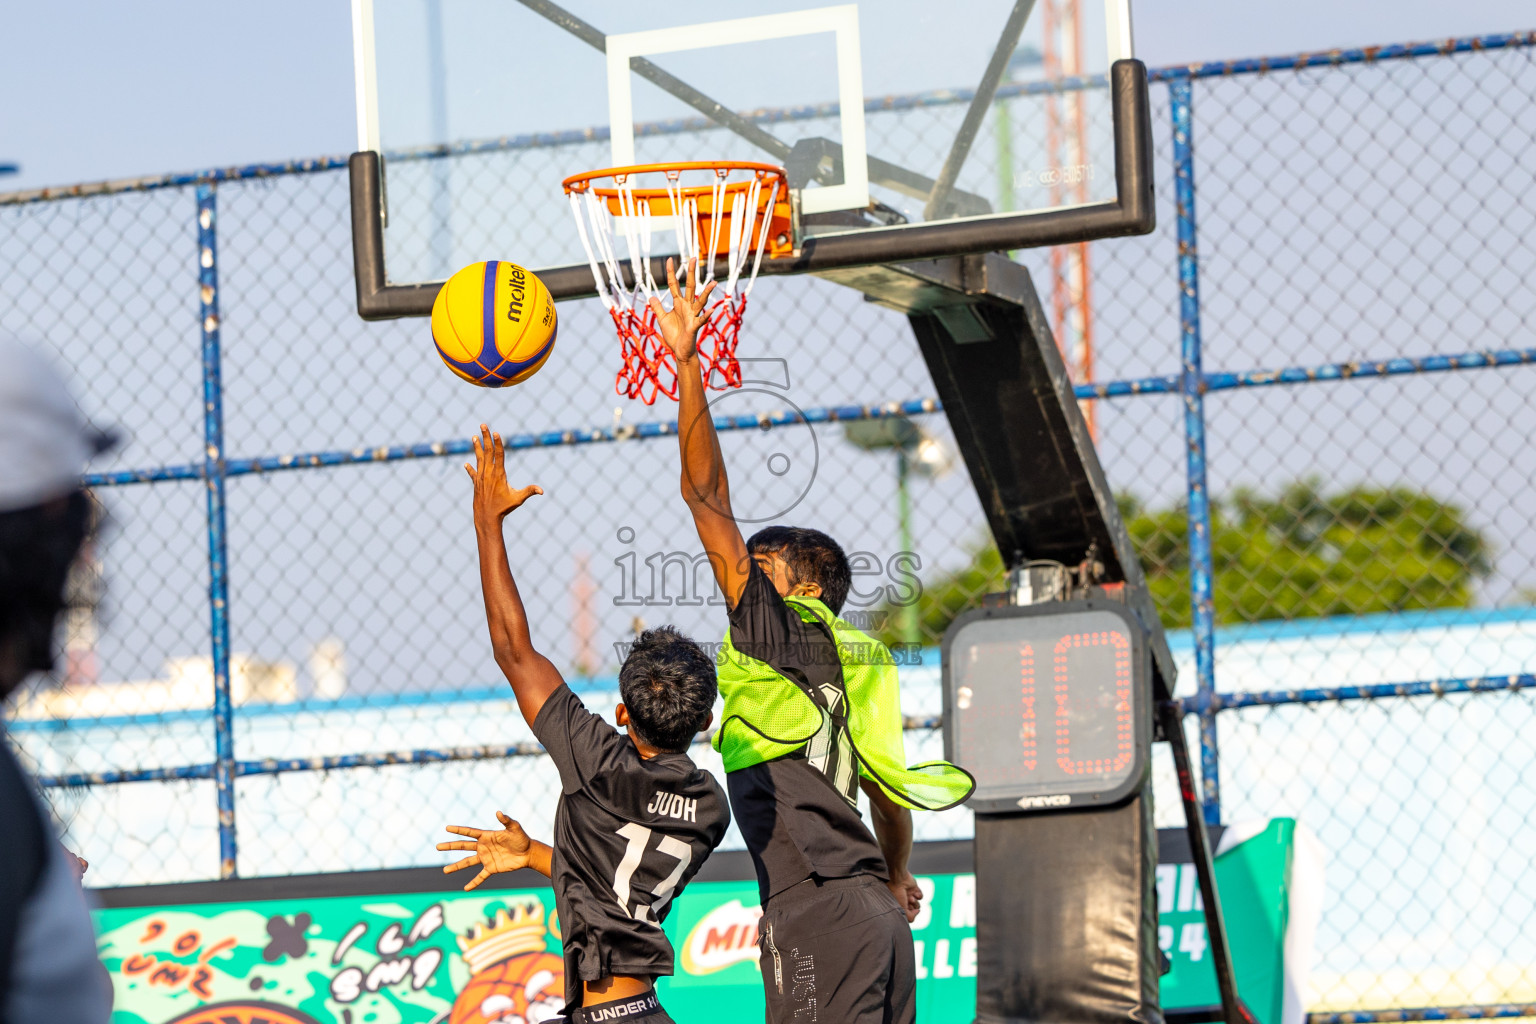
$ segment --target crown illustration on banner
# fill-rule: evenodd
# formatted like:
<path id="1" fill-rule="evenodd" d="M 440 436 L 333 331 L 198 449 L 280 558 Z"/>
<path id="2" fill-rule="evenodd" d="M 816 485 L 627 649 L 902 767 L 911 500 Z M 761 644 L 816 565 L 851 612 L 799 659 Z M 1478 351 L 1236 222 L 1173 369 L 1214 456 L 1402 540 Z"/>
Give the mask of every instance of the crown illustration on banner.
<path id="1" fill-rule="evenodd" d="M 546 929 L 543 904 L 536 897 L 525 897 L 498 911 L 488 923 L 478 921 L 463 935 L 456 938 L 464 960 L 473 974 L 501 961 L 517 955 L 545 950 Z"/>

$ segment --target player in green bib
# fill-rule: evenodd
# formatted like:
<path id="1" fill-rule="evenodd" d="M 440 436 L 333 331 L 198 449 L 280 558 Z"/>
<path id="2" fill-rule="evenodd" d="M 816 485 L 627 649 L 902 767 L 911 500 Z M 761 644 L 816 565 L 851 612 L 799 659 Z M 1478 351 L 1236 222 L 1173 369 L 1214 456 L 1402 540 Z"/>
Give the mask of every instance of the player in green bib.
<path id="1" fill-rule="evenodd" d="M 915 1014 L 915 963 L 910 925 L 923 895 L 908 867 L 912 838 L 911 809 L 941 810 L 967 799 L 975 783 L 965 770 L 941 761 L 909 766 L 905 759 L 896 667 L 888 649 L 838 617 L 852 583 L 848 559 L 835 541 L 818 530 L 773 526 L 744 539 L 732 515 L 727 474 L 705 396 L 695 341 L 712 283 L 696 296 L 691 266 L 685 295 L 669 261 L 670 312 L 653 298 L 650 305 L 677 363 L 682 491 L 728 608 L 730 624 L 717 668 L 724 709 L 714 742 L 723 757 L 732 809 L 755 865 L 764 912 L 759 944 L 769 1022 L 819 1019 L 849 1024 L 912 1022 Z M 869 799 L 870 826 L 857 807 L 860 789 Z"/>

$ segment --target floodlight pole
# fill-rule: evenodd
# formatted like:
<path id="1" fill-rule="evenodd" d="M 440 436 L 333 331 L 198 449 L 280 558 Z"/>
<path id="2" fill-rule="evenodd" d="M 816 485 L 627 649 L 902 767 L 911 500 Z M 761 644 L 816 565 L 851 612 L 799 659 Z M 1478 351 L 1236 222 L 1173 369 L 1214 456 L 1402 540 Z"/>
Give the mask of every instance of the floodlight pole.
<path id="1" fill-rule="evenodd" d="M 911 462 L 906 446 L 899 445 L 895 446 L 898 499 L 898 532 L 900 549 L 897 558 L 907 555 L 915 557 L 911 523 L 911 505 L 909 489 Z M 897 632 L 902 643 L 909 646 L 919 642 L 917 593 L 913 593 L 911 601 L 897 604 Z"/>

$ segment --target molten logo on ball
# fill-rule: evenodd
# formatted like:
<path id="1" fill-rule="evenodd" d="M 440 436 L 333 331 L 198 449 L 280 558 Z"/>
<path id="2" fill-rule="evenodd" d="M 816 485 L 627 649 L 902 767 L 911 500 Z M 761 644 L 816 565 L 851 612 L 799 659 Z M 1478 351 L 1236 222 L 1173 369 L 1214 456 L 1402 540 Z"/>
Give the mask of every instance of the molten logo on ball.
<path id="1" fill-rule="evenodd" d="M 522 382 L 539 370 L 551 354 L 559 326 L 552 297 L 541 279 L 522 267 L 505 261 L 489 261 L 470 265 L 455 273 L 441 288 L 435 300 L 431 320 L 432 333 L 441 359 L 457 376 L 483 387 L 502 387 Z M 505 316 L 496 316 L 496 310 L 505 310 Z"/>

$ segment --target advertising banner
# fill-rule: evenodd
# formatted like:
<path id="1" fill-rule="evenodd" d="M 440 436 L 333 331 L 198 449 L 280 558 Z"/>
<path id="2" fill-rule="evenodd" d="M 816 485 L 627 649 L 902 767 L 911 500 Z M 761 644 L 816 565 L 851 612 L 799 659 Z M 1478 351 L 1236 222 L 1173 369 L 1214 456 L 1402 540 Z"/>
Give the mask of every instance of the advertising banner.
<path id="1" fill-rule="evenodd" d="M 564 972 L 553 895 L 547 888 L 471 892 L 418 892 L 111 907 L 96 912 L 101 955 L 115 986 L 114 1024 L 537 1024 L 557 1015 L 563 1005 Z M 695 881 L 678 899 L 664 927 L 677 952 L 676 975 L 658 983 L 662 1002 L 679 1022 L 727 1019 L 762 1020 L 763 996 L 757 958 L 758 899 L 755 881 Z M 1222 854 L 1217 865 L 1243 994 L 1262 1024 L 1278 1024 L 1289 827 L 1276 821 L 1268 830 Z M 968 1024 L 974 1017 L 976 964 L 974 876 L 967 872 L 919 875 L 926 900 L 912 928 L 918 969 L 918 1019 L 933 1024 Z M 1159 867 L 1160 943 L 1173 965 L 1162 986 L 1164 1007 L 1208 1005 L 1216 1001 L 1202 910 L 1193 865 L 1174 862 Z"/>

